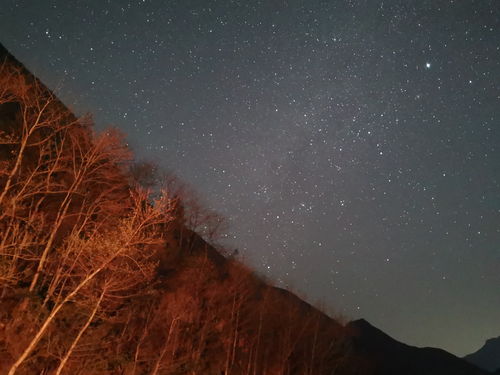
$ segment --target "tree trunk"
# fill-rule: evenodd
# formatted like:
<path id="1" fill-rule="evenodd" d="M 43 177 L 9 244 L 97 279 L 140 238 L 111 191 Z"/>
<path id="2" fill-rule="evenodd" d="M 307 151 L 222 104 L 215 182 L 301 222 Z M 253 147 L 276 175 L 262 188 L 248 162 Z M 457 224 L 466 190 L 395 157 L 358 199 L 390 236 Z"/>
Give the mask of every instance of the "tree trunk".
<path id="1" fill-rule="evenodd" d="M 60 375 L 69 358 L 73 352 L 78 342 L 93 320 L 102 300 L 105 293 L 105 289 L 104 288 L 92 312 L 85 323 L 80 330 L 78 334 L 73 341 L 69 349 L 66 354 L 62 360 L 55 373 L 55 375 Z"/>

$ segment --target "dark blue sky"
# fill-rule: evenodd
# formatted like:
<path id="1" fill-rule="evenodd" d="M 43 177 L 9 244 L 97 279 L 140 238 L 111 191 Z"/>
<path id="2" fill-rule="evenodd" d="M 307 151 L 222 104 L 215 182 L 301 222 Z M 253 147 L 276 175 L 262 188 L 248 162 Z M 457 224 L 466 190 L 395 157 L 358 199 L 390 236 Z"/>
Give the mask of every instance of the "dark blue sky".
<path id="1" fill-rule="evenodd" d="M 335 313 L 365 318 L 398 339 L 414 345 L 442 347 L 460 356 L 478 348 L 486 338 L 500 335 L 500 7 L 497 1 L 365 1 L 42 1 L 4 0 L 0 12 L 0 42 L 55 91 L 77 113 L 93 112 L 98 130 L 112 123 L 124 131 L 136 154 L 174 171 L 198 191 L 208 205 L 230 219 L 229 242 L 250 264 L 280 285 L 290 285 L 313 302 L 323 300 Z"/>

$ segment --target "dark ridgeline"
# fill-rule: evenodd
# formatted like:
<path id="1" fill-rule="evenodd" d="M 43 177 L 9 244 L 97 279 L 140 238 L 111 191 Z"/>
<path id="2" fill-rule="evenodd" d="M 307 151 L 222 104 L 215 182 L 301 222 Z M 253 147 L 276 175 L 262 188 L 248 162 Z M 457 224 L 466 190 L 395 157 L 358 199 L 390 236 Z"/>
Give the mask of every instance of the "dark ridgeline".
<path id="1" fill-rule="evenodd" d="M 52 94 L 0 45 L 1 68 L 0 129 L 0 333 L 0 373 L 13 374 L 54 373 L 114 374 L 315 375 L 388 375 L 392 374 L 425 375 L 481 375 L 487 373 L 443 350 L 427 348 L 420 349 L 397 342 L 362 319 L 344 326 L 288 291 L 268 285 L 233 257 L 224 257 L 218 248 L 206 241 L 190 227 L 189 215 L 199 215 L 199 211 L 190 209 L 184 197 L 165 196 L 152 205 L 156 197 L 145 192 L 131 171 L 128 152 L 114 132 L 95 135 L 88 120 L 77 120 Z"/>
<path id="2" fill-rule="evenodd" d="M 479 350 L 464 357 L 465 360 L 476 365 L 481 368 L 492 372 L 497 370 L 496 374 L 500 372 L 500 337 L 492 338 L 487 340 L 483 346 Z"/>
<path id="3" fill-rule="evenodd" d="M 434 348 L 419 348 L 407 345 L 397 341 L 392 338 L 366 321 L 362 319 L 348 323 L 347 327 L 352 331 L 352 343 L 354 353 L 361 358 L 368 361 L 373 367 L 373 374 L 381 374 L 387 375 L 392 374 L 421 375 L 448 375 L 484 374 L 486 373 L 473 365 L 465 362 L 461 359 L 443 350 Z"/>
<path id="4" fill-rule="evenodd" d="M 31 76 L 31 78 L 34 78 L 29 71 L 25 68 L 23 64 L 16 59 L 7 49 L 7 48 L 0 43 L 0 64 L 3 63 L 7 63 L 22 68 L 24 73 L 27 75 Z"/>

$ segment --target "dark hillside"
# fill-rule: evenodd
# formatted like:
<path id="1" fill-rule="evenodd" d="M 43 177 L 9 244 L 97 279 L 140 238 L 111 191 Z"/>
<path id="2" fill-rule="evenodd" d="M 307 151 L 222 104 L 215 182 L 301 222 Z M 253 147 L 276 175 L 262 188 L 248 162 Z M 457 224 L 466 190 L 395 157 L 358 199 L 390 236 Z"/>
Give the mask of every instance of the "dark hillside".
<path id="1" fill-rule="evenodd" d="M 453 355 L 441 349 L 429 348 L 417 348 L 398 342 L 366 321 L 361 319 L 347 324 L 352 333 L 352 350 L 355 355 L 369 362 L 371 368 L 369 373 L 373 374 L 390 375 L 394 374 L 421 375 L 475 375 L 485 374 L 485 372 Z"/>

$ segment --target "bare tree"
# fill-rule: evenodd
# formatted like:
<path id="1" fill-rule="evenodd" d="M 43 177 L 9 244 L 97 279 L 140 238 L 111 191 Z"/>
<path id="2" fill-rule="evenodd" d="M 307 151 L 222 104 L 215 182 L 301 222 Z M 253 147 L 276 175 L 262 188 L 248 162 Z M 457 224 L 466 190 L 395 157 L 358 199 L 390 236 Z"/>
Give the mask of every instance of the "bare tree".
<path id="1" fill-rule="evenodd" d="M 4 123 L 0 135 L 1 152 L 0 157 L 0 264 L 1 298 L 7 297 L 8 289 L 28 284 L 27 292 L 19 305 L 9 309 L 20 317 L 30 313 L 33 317 L 26 328 L 28 341 L 16 356 L 8 373 L 13 375 L 32 353 L 65 308 L 72 304 L 81 305 L 83 310 L 90 313 L 69 345 L 56 371 L 61 372 L 95 317 L 117 309 L 129 299 L 143 292 L 155 276 L 157 258 L 155 254 L 161 247 L 173 217 L 174 201 L 163 191 L 153 200 L 150 193 L 137 187 L 130 188 L 125 173 L 130 156 L 119 133 L 111 130 L 99 135 L 93 134 L 87 119 L 77 120 L 46 88 L 16 65 L 3 64 L 0 68 L 0 110 L 11 122 Z M 30 301 L 41 296 L 44 315 L 31 310 Z M 16 327 L 15 318 L 10 324 Z M 24 338 L 17 346 L 23 346 Z"/>
<path id="2" fill-rule="evenodd" d="M 186 183 L 181 180 L 175 173 L 169 171 L 161 173 L 157 172 L 159 176 L 157 178 L 160 184 L 165 190 L 169 191 L 172 196 L 178 198 L 177 216 L 181 225 L 200 236 L 210 243 L 216 244 L 228 230 L 228 223 L 226 219 L 215 211 L 208 208 L 203 202 L 197 192 Z M 155 168 L 148 164 L 150 169 Z"/>
<path id="3" fill-rule="evenodd" d="M 113 306 L 123 298 L 136 293 L 138 288 L 148 283 L 153 277 L 155 265 L 151 260 L 152 254 L 148 246 L 156 243 L 162 239 L 160 229 L 170 221 L 171 202 L 166 197 L 152 205 L 148 201 L 146 192 L 134 197 L 134 208 L 128 217 L 117 223 L 116 227 L 103 233 L 95 233 L 89 238 L 83 238 L 73 235 L 67 243 L 65 251 L 71 252 L 71 256 L 64 257 L 68 262 L 60 266 L 64 268 L 64 274 L 55 290 L 55 303 L 50 313 L 43 321 L 33 338 L 11 367 L 8 374 L 13 375 L 19 367 L 33 351 L 46 332 L 49 326 L 56 318 L 61 309 L 67 304 L 74 301 L 99 307 L 107 304 Z M 97 304 L 94 293 L 95 289 L 102 290 Z"/>

